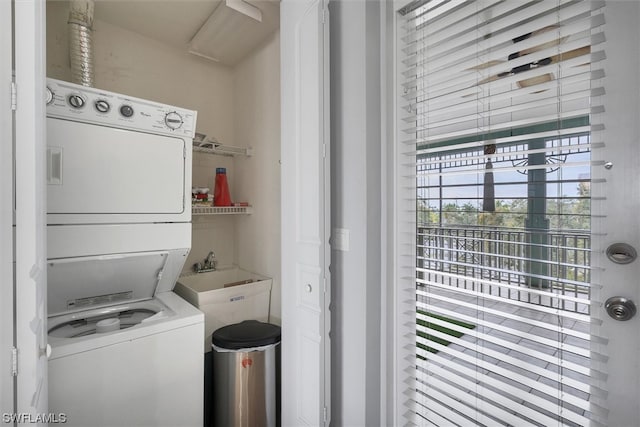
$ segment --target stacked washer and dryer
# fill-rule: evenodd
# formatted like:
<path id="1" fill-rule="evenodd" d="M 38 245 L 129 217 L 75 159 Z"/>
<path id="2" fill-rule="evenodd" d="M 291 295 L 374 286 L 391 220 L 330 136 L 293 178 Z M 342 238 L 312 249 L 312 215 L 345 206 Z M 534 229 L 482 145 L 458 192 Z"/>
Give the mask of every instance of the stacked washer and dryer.
<path id="1" fill-rule="evenodd" d="M 67 414 L 68 425 L 87 426 L 144 425 L 201 426 L 203 418 L 203 355 L 204 315 L 172 291 L 191 247 L 191 153 L 196 121 L 196 112 L 48 78 L 47 121 L 47 173 L 48 325 L 51 354 L 49 360 L 49 410 Z"/>

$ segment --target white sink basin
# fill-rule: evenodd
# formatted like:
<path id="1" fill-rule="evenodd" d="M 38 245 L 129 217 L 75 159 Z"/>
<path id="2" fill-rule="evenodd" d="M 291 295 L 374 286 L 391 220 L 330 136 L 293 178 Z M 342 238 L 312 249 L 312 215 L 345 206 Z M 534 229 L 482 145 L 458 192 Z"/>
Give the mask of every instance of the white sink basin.
<path id="1" fill-rule="evenodd" d="M 232 267 L 204 273 L 191 274 L 180 277 L 174 289 L 176 293 L 202 311 L 205 315 L 205 351 L 211 351 L 211 334 L 220 327 L 239 322 L 253 319 L 265 322 L 269 322 L 270 295 L 272 284 L 272 279 L 237 267 Z"/>

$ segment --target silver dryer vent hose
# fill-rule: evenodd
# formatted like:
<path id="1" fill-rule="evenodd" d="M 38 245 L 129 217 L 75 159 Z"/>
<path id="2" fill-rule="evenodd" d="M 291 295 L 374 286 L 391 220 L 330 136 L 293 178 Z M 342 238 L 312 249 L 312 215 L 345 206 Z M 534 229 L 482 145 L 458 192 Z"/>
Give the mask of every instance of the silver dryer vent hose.
<path id="1" fill-rule="evenodd" d="M 75 0 L 71 2 L 71 9 L 68 22 L 69 36 L 69 45 L 71 74 L 72 82 L 80 85 L 91 87 L 94 85 L 94 64 L 93 66 L 94 54 L 92 36 L 93 8 L 93 0 Z"/>

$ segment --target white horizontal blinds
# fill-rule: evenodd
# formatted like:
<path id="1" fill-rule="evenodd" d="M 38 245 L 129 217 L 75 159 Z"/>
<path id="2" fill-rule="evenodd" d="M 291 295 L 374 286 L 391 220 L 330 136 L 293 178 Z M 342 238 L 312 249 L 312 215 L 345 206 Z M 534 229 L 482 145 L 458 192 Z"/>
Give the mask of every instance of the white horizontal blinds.
<path id="1" fill-rule="evenodd" d="M 402 12 L 399 51 L 401 149 L 405 170 L 415 181 L 415 277 L 415 353 L 411 373 L 415 389 L 408 399 L 407 420 L 424 425 L 606 425 L 606 409 L 600 406 L 606 374 L 593 366 L 605 366 L 607 356 L 593 351 L 607 341 L 590 333 L 597 322 L 591 310 L 599 285 L 591 282 L 590 250 L 591 152 L 604 144 L 594 137 L 594 116 L 603 111 L 595 102 L 603 93 L 604 25 L 601 2 L 553 0 L 531 1 L 478 1 L 434 0 L 411 3 Z"/>

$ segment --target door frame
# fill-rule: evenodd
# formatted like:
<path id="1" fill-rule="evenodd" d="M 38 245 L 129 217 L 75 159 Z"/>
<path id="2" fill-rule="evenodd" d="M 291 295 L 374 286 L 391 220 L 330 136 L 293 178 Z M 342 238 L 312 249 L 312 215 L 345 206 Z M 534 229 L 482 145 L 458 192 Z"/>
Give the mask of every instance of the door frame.
<path id="1" fill-rule="evenodd" d="M 406 191 L 401 195 L 399 183 L 402 179 L 402 145 L 395 142 L 402 140 L 397 115 L 397 111 L 402 99 L 396 88 L 399 77 L 397 72 L 398 50 L 398 20 L 397 11 L 409 1 L 393 0 L 383 4 L 381 14 L 381 25 L 384 29 L 381 36 L 381 45 L 385 47 L 381 57 L 386 66 L 382 71 L 382 80 L 381 85 L 383 96 L 387 101 L 382 103 L 382 120 L 386 125 L 385 139 L 387 143 L 383 143 L 383 172 L 387 185 L 382 188 L 383 205 L 385 209 L 382 226 L 383 242 L 389 242 L 385 246 L 384 259 L 388 260 L 382 288 L 382 297 L 384 313 L 382 320 L 386 328 L 382 342 L 383 368 L 384 379 L 381 383 L 385 392 L 381 393 L 381 421 L 389 425 L 401 425 L 406 422 L 403 415 L 406 410 L 404 392 L 406 387 L 405 378 L 406 359 L 412 355 L 411 346 L 415 342 L 400 330 L 399 325 L 413 324 L 414 319 L 405 312 L 405 301 L 408 296 L 406 290 L 416 285 L 406 274 L 412 269 L 411 274 L 415 273 L 415 260 L 407 267 L 407 260 L 401 248 L 408 246 L 409 251 L 415 244 L 415 239 L 407 239 L 405 234 L 399 229 L 399 225 L 406 217 L 401 209 Z"/>
<path id="2" fill-rule="evenodd" d="M 15 79 L 16 87 L 15 136 L 15 268 L 15 315 L 17 356 L 16 413 L 21 414 L 30 414 L 32 419 L 44 424 L 41 414 L 46 414 L 48 409 L 47 360 L 46 259 L 46 200 L 45 167 L 46 138 L 45 131 L 46 45 L 45 41 L 46 27 L 46 2 L 34 0 L 14 1 Z"/>
<path id="3" fill-rule="evenodd" d="M 13 31 L 12 2 L 2 1 L 0 5 L 0 83 L 0 143 L 0 290 L 0 367 L 12 367 L 15 325 L 14 312 L 13 227 L 14 205 L 13 182 L 13 114 L 11 105 L 13 73 L 13 52 L 12 35 Z M 0 414 L 13 413 L 15 409 L 15 379 L 11 369 L 2 368 L 0 372 Z"/>

